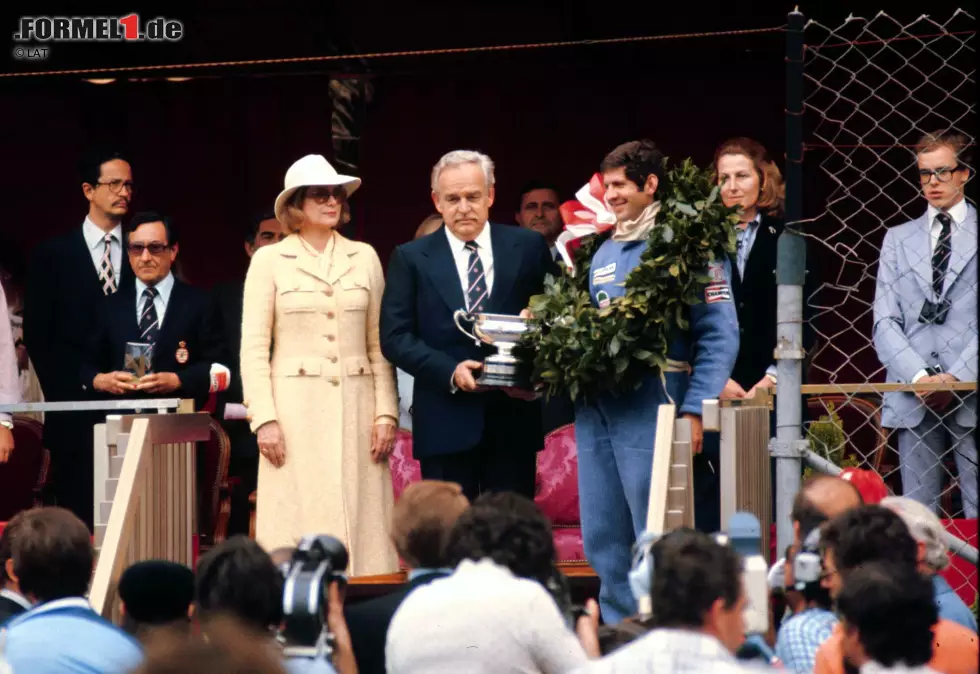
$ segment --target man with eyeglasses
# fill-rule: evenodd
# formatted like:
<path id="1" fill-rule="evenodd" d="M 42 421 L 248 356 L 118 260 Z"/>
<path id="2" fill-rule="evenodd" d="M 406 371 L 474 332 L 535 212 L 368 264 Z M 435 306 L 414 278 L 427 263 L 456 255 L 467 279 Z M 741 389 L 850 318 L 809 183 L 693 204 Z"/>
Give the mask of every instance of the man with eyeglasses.
<path id="1" fill-rule="evenodd" d="M 917 219 L 890 229 L 883 240 L 874 305 L 873 341 L 880 360 L 887 369 L 887 382 L 919 384 L 946 384 L 977 381 L 978 362 L 977 281 L 977 210 L 964 199 L 964 187 L 973 174 L 968 142 L 964 135 L 951 132 L 937 132 L 924 136 L 917 145 L 917 176 L 928 205 L 926 213 Z M 976 394 L 946 390 L 917 392 L 885 392 L 881 425 L 897 429 L 903 494 L 937 511 L 943 484 L 943 459 L 948 452 L 953 451 L 966 519 L 978 517 L 977 452 L 973 431 L 976 425 Z"/>
<path id="2" fill-rule="evenodd" d="M 97 306 L 121 287 L 132 283 L 132 272 L 123 260 L 122 219 L 128 214 L 134 191 L 131 165 L 119 152 L 95 150 L 82 161 L 81 189 L 89 205 L 84 222 L 70 232 L 41 244 L 33 251 L 25 295 L 23 332 L 46 402 L 87 400 L 92 396 L 91 383 L 79 382 L 78 372 L 86 356 L 87 340 L 93 329 Z M 93 525 L 93 425 L 105 419 L 105 413 L 83 412 L 54 412 L 45 416 L 44 445 L 50 451 L 53 494 L 59 506 L 69 509 L 92 529 Z"/>
<path id="3" fill-rule="evenodd" d="M 81 381 L 101 393 L 111 396 L 194 398 L 196 409 L 201 409 L 207 402 L 210 392 L 227 389 L 229 370 L 220 364 L 221 344 L 209 335 L 205 325 L 208 297 L 206 293 L 175 278 L 171 270 L 178 253 L 178 237 L 171 219 L 156 212 L 136 213 L 126 229 L 128 261 L 136 278 L 124 286 L 104 304 L 93 334 L 88 358 L 81 368 Z M 133 372 L 126 364 L 126 345 L 135 342 L 149 345 L 149 367 L 146 372 Z"/>
<path id="4" fill-rule="evenodd" d="M 231 370 L 230 386 L 218 397 L 215 415 L 227 433 L 231 443 L 231 456 L 229 464 L 229 477 L 238 479 L 238 484 L 232 493 L 231 512 L 228 525 L 228 535 L 248 534 L 250 510 L 248 500 L 256 488 L 259 458 L 256 436 L 252 433 L 247 420 L 247 409 L 243 406 L 244 399 L 239 365 L 243 308 L 244 276 L 236 280 L 217 284 L 212 288 L 210 308 L 208 312 L 208 328 L 214 338 L 220 341 L 225 351 L 222 362 L 227 363 Z M 287 234 L 284 227 L 271 211 L 252 217 L 245 232 L 244 248 L 249 260 L 259 248 L 280 242 Z"/>

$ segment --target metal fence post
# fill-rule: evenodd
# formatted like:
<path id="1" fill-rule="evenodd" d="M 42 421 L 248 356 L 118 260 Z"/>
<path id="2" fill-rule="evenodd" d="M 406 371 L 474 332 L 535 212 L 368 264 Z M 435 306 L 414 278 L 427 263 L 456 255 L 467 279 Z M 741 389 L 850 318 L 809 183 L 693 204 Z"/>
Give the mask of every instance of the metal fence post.
<path id="1" fill-rule="evenodd" d="M 786 68 L 786 227 L 778 239 L 777 257 L 777 341 L 775 353 L 777 365 L 776 436 L 771 453 L 776 459 L 776 511 L 777 549 L 782 552 L 793 540 L 793 530 L 790 516 L 794 497 L 799 490 L 802 471 L 801 459 L 802 405 L 801 395 L 803 348 L 803 288 L 805 273 L 805 241 L 796 231 L 802 216 L 803 104 L 804 16 L 795 8 L 788 16 Z"/>

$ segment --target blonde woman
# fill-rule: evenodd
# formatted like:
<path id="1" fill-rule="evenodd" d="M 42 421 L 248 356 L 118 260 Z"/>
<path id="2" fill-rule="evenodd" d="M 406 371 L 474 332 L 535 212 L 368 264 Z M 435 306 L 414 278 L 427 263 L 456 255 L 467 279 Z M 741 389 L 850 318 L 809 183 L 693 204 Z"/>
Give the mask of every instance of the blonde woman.
<path id="1" fill-rule="evenodd" d="M 367 244 L 347 240 L 335 230 L 349 219 L 348 197 L 360 186 L 360 178 L 341 175 L 320 155 L 309 155 L 295 162 L 286 173 L 284 188 L 275 201 L 275 215 L 291 232 L 282 242 L 259 249 L 252 258 L 244 289 L 241 364 L 244 394 L 261 456 L 258 480 L 256 539 L 266 549 L 295 545 L 305 534 L 330 534 L 342 540 L 350 550 L 350 575 L 371 575 L 397 571 L 397 558 L 388 537 L 393 497 L 387 458 L 394 444 L 398 413 L 393 369 L 381 354 L 378 333 L 380 302 L 385 283 L 377 253 Z"/>

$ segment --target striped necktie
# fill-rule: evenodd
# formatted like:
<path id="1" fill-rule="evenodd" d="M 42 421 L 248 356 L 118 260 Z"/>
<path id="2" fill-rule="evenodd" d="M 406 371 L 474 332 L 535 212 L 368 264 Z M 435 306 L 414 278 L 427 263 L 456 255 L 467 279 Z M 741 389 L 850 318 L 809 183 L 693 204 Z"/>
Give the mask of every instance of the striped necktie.
<path id="1" fill-rule="evenodd" d="M 488 287 L 484 268 L 478 250 L 478 244 L 474 241 L 467 241 L 464 246 L 469 252 L 469 259 L 467 277 L 467 287 L 466 298 L 468 311 L 475 314 L 483 311 L 488 293 Z"/>
<path id="2" fill-rule="evenodd" d="M 142 342 L 150 344 L 152 349 L 158 337 L 159 331 L 159 320 L 154 301 L 159 292 L 153 287 L 148 287 L 143 291 L 139 325 L 140 333 Z"/>
<path id="3" fill-rule="evenodd" d="M 951 254 L 951 229 L 952 221 L 950 216 L 946 213 L 941 212 L 936 217 L 942 228 L 932 257 L 933 275 L 933 288 L 937 297 L 941 297 L 944 285 L 945 278 L 949 263 L 949 258 Z"/>
<path id="4" fill-rule="evenodd" d="M 111 245 L 114 238 L 111 234 L 106 234 L 104 238 L 104 251 L 100 262 L 98 271 L 99 279 L 102 284 L 104 294 L 107 295 L 115 293 L 117 288 L 115 273 L 111 260 Z"/>

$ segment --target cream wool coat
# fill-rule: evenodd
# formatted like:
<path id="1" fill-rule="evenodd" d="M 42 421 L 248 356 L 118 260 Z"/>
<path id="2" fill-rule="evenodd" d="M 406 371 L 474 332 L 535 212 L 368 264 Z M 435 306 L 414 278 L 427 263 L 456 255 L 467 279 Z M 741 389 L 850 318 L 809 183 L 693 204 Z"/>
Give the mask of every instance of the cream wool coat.
<path id="1" fill-rule="evenodd" d="M 276 244 L 260 248 L 252 258 L 244 289 L 241 359 L 241 377 L 253 432 L 268 421 L 278 421 L 284 438 L 286 461 L 280 469 L 261 457 L 258 477 L 256 539 L 266 550 L 296 545 L 304 534 L 329 534 L 343 541 L 350 552 L 350 575 L 371 575 L 398 571 L 398 560 L 389 537 L 393 492 L 388 463 L 375 464 L 370 457 L 372 426 L 377 422 L 397 424 L 398 410 L 393 368 L 382 356 L 379 341 L 379 317 L 384 281 L 379 258 L 372 247 L 335 234 L 334 263 L 330 272 L 294 233 Z"/>

